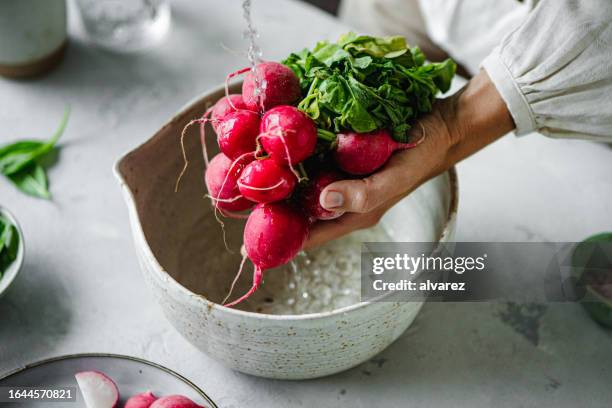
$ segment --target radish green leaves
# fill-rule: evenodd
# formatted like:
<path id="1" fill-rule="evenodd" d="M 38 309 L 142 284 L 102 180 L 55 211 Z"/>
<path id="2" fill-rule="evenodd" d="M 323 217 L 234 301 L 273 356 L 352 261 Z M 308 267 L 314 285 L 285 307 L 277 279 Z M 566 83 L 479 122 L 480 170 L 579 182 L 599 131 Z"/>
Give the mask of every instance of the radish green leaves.
<path id="1" fill-rule="evenodd" d="M 0 279 L 2 275 L 15 260 L 17 257 L 19 246 L 19 235 L 17 229 L 10 221 L 10 220 L 0 214 Z"/>
<path id="2" fill-rule="evenodd" d="M 48 182 L 46 172 L 41 162 L 55 151 L 57 141 L 64 131 L 69 117 L 69 109 L 66 109 L 61 124 L 52 137 L 48 141 L 28 140 L 20 141 L 3 146 L 0 146 L 0 172 L 5 176 L 20 190 L 24 193 L 32 196 L 47 199 L 51 198 L 48 188 Z"/>
<path id="3" fill-rule="evenodd" d="M 298 107 L 315 121 L 319 129 L 336 133 L 348 129 L 361 133 L 383 128 L 390 129 L 395 140 L 399 142 L 407 142 L 407 132 L 412 122 L 423 114 L 430 112 L 436 95 L 449 89 L 457 65 L 450 59 L 440 63 L 426 63 L 424 54 L 417 47 L 409 48 L 403 37 L 390 37 L 380 38 L 349 33 L 342 36 L 336 43 L 320 42 L 313 49 L 291 54 L 283 63 L 293 70 L 300 80 L 303 98 Z"/>

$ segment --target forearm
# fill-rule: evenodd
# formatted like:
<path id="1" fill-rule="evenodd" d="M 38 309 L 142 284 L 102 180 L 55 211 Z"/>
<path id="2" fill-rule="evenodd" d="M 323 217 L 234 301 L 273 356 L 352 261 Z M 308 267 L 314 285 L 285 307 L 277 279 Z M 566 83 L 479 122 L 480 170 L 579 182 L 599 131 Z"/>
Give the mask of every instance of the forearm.
<path id="1" fill-rule="evenodd" d="M 481 149 L 514 129 L 514 123 L 505 103 L 485 71 L 481 71 L 468 84 L 462 91 L 442 102 L 445 106 L 441 107 L 440 111 L 449 133 L 449 142 L 446 159 L 449 165 L 453 165 Z"/>
<path id="2" fill-rule="evenodd" d="M 514 129 L 513 120 L 504 102 L 485 72 L 481 71 L 458 93 L 448 98 L 437 102 L 433 112 L 422 119 L 412 130 L 412 138 L 417 139 L 425 132 L 425 141 L 415 149 L 403 152 L 392 159 L 404 169 L 403 191 L 398 191 L 398 194 L 404 194 L 413 190 L 428 180 L 442 173 L 461 161 Z"/>

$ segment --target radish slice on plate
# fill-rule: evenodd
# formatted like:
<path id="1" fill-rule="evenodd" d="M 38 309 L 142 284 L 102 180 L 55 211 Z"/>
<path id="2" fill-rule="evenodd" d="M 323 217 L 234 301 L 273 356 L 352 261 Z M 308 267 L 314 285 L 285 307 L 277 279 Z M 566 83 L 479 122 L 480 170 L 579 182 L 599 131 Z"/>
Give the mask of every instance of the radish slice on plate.
<path id="1" fill-rule="evenodd" d="M 152 404 L 150 408 L 205 408 L 195 403 L 186 397 L 178 395 L 172 395 L 164 397 L 158 399 Z"/>
<path id="2" fill-rule="evenodd" d="M 152 393 L 151 391 L 147 391 L 147 392 L 136 395 L 129 398 L 125 404 L 123 408 L 148 408 L 158 399 Z"/>
<path id="3" fill-rule="evenodd" d="M 117 387 L 113 380 L 103 373 L 98 371 L 85 371 L 75 374 L 75 376 L 87 408 L 114 408 L 118 406 L 119 396 L 119 392 Z"/>

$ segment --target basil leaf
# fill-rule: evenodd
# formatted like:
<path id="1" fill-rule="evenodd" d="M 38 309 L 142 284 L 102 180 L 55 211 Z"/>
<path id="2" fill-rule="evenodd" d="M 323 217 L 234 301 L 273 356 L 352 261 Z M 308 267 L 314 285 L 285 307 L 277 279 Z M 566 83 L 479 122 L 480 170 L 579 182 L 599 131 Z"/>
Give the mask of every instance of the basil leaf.
<path id="1" fill-rule="evenodd" d="M 40 159 L 51 151 L 54 147 L 57 141 L 64 131 L 67 124 L 70 109 L 66 109 L 61 123 L 57 130 L 49 140 L 45 142 L 28 140 L 24 141 L 20 141 L 0 147 L 0 172 L 7 176 L 18 172 L 25 167 Z"/>
<path id="2" fill-rule="evenodd" d="M 26 194 L 40 198 L 49 199 L 48 182 L 45 170 L 41 164 L 47 156 L 55 150 L 55 146 L 59 138 L 63 133 L 66 127 L 70 110 L 67 108 L 64 113 L 62 120 L 58 128 L 52 136 L 46 141 L 42 141 L 28 140 L 20 141 L 0 147 L 0 172 L 4 175 L 20 190 Z"/>
<path id="3" fill-rule="evenodd" d="M 46 199 L 50 199 L 50 194 L 48 190 L 48 182 L 45 170 L 40 164 L 33 164 L 15 173 L 8 176 L 8 177 L 19 190 L 26 194 L 36 197 Z"/>
<path id="4" fill-rule="evenodd" d="M 5 175 L 9 175 L 18 172 L 20 169 L 29 164 L 38 157 L 39 153 L 44 151 L 45 143 L 37 141 L 20 141 L 4 147 L 0 150 L 0 172 Z"/>

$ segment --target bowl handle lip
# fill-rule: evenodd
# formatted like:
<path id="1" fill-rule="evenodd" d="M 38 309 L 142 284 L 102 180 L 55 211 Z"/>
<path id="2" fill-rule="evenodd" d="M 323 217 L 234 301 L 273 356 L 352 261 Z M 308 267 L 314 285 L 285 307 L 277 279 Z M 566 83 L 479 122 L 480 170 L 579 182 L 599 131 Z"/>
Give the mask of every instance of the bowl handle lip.
<path id="1" fill-rule="evenodd" d="M 217 94 L 225 94 L 225 89 L 224 85 L 218 85 L 205 91 L 194 97 L 180 108 L 177 113 L 174 114 L 171 119 L 162 125 L 161 129 L 166 127 L 195 108 L 206 96 Z M 122 154 L 118 160 L 113 164 L 113 173 L 120 185 L 127 186 L 131 191 L 131 187 L 127 182 L 125 176 L 122 171 L 121 167 L 127 158 L 131 155 L 136 153 L 151 142 L 159 132 L 158 130 L 154 135 L 138 145 Z M 235 85 L 231 88 L 232 90 L 241 85 L 241 82 Z"/>

